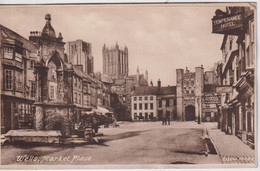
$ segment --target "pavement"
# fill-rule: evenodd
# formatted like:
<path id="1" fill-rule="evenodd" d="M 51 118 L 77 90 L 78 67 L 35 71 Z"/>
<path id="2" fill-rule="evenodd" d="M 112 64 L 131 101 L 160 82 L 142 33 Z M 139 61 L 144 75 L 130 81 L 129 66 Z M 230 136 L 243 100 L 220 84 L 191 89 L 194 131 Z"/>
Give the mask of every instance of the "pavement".
<path id="1" fill-rule="evenodd" d="M 217 129 L 217 123 L 206 123 L 205 126 L 207 130 L 208 134 L 208 135 L 211 139 L 212 142 L 215 147 L 217 152 L 220 157 L 223 164 L 254 164 L 256 159 L 256 151 L 252 149 L 241 140 L 237 137 L 234 135 L 228 135 L 223 132 L 219 129 Z"/>

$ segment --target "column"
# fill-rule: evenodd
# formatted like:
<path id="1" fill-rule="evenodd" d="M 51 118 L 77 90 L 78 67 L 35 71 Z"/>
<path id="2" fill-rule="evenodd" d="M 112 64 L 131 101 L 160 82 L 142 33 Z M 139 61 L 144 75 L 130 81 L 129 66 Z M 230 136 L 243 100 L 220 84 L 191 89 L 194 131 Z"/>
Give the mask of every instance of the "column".
<path id="1" fill-rule="evenodd" d="M 39 105 L 36 105 L 35 120 L 35 129 L 38 130 L 43 130 L 43 120 L 44 118 L 43 107 Z"/>

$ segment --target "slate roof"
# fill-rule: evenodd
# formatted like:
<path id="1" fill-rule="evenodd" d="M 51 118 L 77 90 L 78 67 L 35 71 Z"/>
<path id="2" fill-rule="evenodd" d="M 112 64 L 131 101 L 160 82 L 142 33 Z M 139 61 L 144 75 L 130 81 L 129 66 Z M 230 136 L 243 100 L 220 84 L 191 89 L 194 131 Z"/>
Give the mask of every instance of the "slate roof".
<path id="1" fill-rule="evenodd" d="M 4 26 L 0 24 L 0 29 L 3 30 L 4 34 L 7 34 L 7 38 L 8 38 L 12 39 L 17 40 L 23 43 L 23 47 L 28 50 L 32 52 L 36 52 L 37 51 L 37 47 L 30 41 L 27 39 L 23 37 L 17 33 Z"/>
<path id="2" fill-rule="evenodd" d="M 153 87 L 148 87 L 144 86 L 142 87 L 137 87 L 134 91 L 133 95 L 135 96 L 150 95 L 156 95 L 160 96 L 165 95 L 176 95 L 176 86 L 160 87 L 155 86 Z"/>

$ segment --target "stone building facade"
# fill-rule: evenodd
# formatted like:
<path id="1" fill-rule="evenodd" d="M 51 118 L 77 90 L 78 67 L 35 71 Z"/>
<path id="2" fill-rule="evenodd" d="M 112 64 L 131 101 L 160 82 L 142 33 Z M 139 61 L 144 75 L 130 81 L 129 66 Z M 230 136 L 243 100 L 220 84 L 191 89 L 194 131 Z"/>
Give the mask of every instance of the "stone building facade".
<path id="1" fill-rule="evenodd" d="M 200 123 L 202 121 L 217 121 L 218 114 L 217 111 L 217 106 L 219 102 L 218 97 L 215 90 L 216 84 L 216 74 L 212 71 L 208 71 L 204 72 L 203 66 L 195 68 L 195 72 L 190 72 L 187 67 L 184 73 L 184 69 L 177 69 L 176 71 L 177 77 L 176 75 L 177 83 L 176 87 L 177 95 L 177 120 L 188 121 L 196 120 Z"/>
<path id="2" fill-rule="evenodd" d="M 1 75 L 0 78 L 1 112 L 1 133 L 3 134 L 12 129 L 34 128 L 34 109 L 33 104 L 36 99 L 36 83 L 34 73 L 34 65 L 36 60 L 37 52 L 37 47 L 32 43 L 28 40 L 11 30 L 1 25 L 0 26 L 0 58 L 1 62 L 0 67 L 0 71 Z"/>
<path id="3" fill-rule="evenodd" d="M 220 116 L 219 123 L 219 128 L 228 134 L 235 135 L 248 145 L 253 148 L 255 147 L 255 117 L 256 119 L 255 104 L 256 99 L 255 92 L 255 70 L 256 48 L 255 10 L 248 7 L 227 7 L 226 11 L 222 11 L 223 16 L 218 13 L 212 18 L 213 22 L 220 19 L 237 16 L 239 25 L 235 27 L 228 27 L 224 30 L 218 30 L 214 28 L 218 26 L 213 25 L 213 33 L 223 34 L 224 35 L 221 47 L 222 55 L 222 59 L 217 68 L 218 85 L 221 87 L 225 87 L 231 91 L 223 91 L 218 94 L 221 96 L 221 104 L 219 107 Z"/>
<path id="4" fill-rule="evenodd" d="M 93 74 L 94 72 L 94 60 L 92 54 L 92 48 L 91 44 L 81 40 L 77 40 L 75 41 L 67 42 L 67 49 L 68 61 L 69 61 L 74 65 L 78 65 L 76 66 L 82 67 L 82 71 L 85 73 L 89 74 Z"/>
<path id="5" fill-rule="evenodd" d="M 51 25 L 51 18 L 48 13 L 45 18 L 47 23 L 41 32 L 31 32 L 30 41 L 34 42 L 38 49 L 38 59 L 35 65 L 36 80 L 37 88 L 37 99 L 35 103 L 36 110 L 35 115 L 35 126 L 38 131 L 43 129 L 50 130 L 56 129 L 61 130 L 63 137 L 69 137 L 73 132 L 74 128 L 74 124 L 79 123 L 81 116 L 83 110 L 90 110 L 94 107 L 100 106 L 107 107 L 110 105 L 110 100 L 109 93 L 106 88 L 105 84 L 101 81 L 88 74 L 89 70 L 88 66 L 83 67 L 82 65 L 73 65 L 74 58 L 79 56 L 71 56 L 72 53 L 67 56 L 64 51 L 64 46 L 65 44 L 62 40 L 61 32 L 57 38 L 54 30 Z M 84 46 L 84 41 L 76 41 L 76 48 Z M 81 58 L 85 58 L 85 62 L 90 58 L 86 55 L 82 55 Z M 72 47 L 72 44 L 68 45 Z"/>
<path id="6" fill-rule="evenodd" d="M 123 50 L 118 47 L 120 46 L 116 43 L 115 47 L 111 48 L 106 47 L 105 43 L 102 50 L 103 56 L 103 73 L 109 75 L 114 79 L 121 79 L 127 76 L 128 76 L 129 71 L 128 54 L 128 49 L 126 46 Z"/>

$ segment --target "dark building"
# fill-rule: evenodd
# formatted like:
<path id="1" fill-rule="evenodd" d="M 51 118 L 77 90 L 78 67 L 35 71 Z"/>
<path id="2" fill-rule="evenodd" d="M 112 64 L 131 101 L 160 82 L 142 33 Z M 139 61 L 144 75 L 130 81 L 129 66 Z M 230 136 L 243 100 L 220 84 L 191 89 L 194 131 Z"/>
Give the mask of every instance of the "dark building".
<path id="1" fill-rule="evenodd" d="M 1 86 L 0 90 L 1 100 L 1 133 L 3 134 L 12 129 L 33 128 L 34 126 L 34 109 L 33 104 L 35 101 L 37 96 L 36 91 L 36 83 L 34 73 L 34 66 L 37 56 L 37 47 L 32 43 L 28 40 L 11 30 L 1 25 L 0 26 L 0 61 L 1 59 L 0 70 L 1 75 L 0 78 Z"/>
<path id="2" fill-rule="evenodd" d="M 217 10 L 215 15 L 212 20 L 213 33 L 223 34 L 223 41 L 221 46 L 222 56 L 222 63 L 219 64 L 217 69 L 219 86 L 223 89 L 219 93 L 221 96 L 221 106 L 219 107 L 220 113 L 219 127 L 228 134 L 236 135 L 238 137 L 245 143 L 249 144 L 253 149 L 255 146 L 255 117 L 256 119 L 255 104 L 256 99 L 255 92 L 255 69 L 256 49 L 255 10 L 248 7 L 227 7 L 225 11 Z M 237 20 L 235 23 L 229 19 L 235 16 Z M 225 21 L 219 24 L 218 20 Z M 224 25 L 229 27 L 221 27 Z"/>

